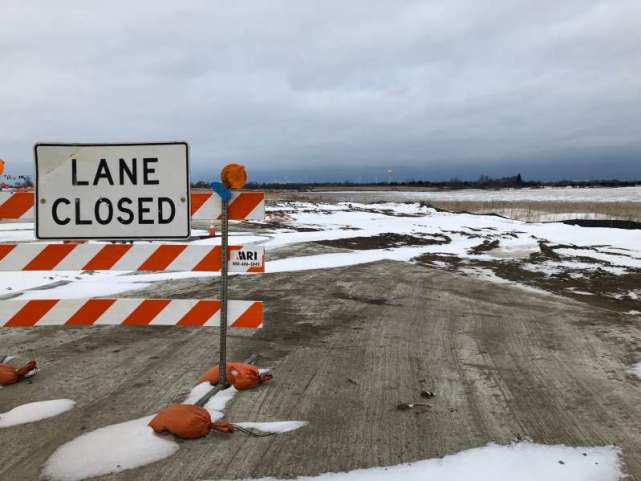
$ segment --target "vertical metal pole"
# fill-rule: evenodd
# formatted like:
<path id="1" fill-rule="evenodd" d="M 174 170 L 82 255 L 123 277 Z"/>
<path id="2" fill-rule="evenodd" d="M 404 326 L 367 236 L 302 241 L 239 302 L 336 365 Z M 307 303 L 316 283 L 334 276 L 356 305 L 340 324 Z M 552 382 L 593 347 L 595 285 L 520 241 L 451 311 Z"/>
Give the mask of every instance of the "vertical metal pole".
<path id="1" fill-rule="evenodd" d="M 227 325 L 228 303 L 228 200 L 222 198 L 222 215 L 221 238 L 221 305 L 220 328 L 220 336 L 219 349 L 220 353 L 219 370 L 219 378 L 220 382 L 223 386 L 227 386 L 226 365 L 226 341 Z"/>

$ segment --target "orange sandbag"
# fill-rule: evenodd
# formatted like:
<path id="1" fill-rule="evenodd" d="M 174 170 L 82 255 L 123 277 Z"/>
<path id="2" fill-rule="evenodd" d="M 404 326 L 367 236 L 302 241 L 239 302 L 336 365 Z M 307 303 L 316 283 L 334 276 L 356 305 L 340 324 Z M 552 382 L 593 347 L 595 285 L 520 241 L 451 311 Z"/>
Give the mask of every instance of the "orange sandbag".
<path id="1" fill-rule="evenodd" d="M 260 375 L 259 371 L 255 366 L 241 363 L 229 362 L 226 369 L 227 380 L 231 384 L 238 390 L 246 390 L 251 389 L 257 386 L 261 383 L 266 382 L 272 379 L 271 374 Z M 207 381 L 213 385 L 218 384 L 220 376 L 218 364 L 204 373 L 201 377 L 198 382 L 203 382 Z"/>
<path id="2" fill-rule="evenodd" d="M 162 410 L 150 421 L 149 426 L 157 433 L 161 433 L 167 431 L 183 439 L 196 439 L 206 436 L 209 432 L 211 424 L 211 418 L 209 412 L 201 406 L 180 404 L 181 405 L 172 405 Z"/>
<path id="3" fill-rule="evenodd" d="M 0 364 L 0 385 L 4 386 L 12 384 L 18 381 L 18 376 L 16 368 L 7 364 Z"/>
<path id="4" fill-rule="evenodd" d="M 224 185 L 229 189 L 239 189 L 243 187 L 247 181 L 247 175 L 244 166 L 235 163 L 232 163 L 225 165 L 221 172 L 221 180 Z"/>
<path id="5" fill-rule="evenodd" d="M 8 385 L 16 383 L 32 370 L 36 368 L 36 361 L 30 361 L 22 367 L 18 369 L 8 364 L 4 364 L 0 363 L 0 385 Z"/>

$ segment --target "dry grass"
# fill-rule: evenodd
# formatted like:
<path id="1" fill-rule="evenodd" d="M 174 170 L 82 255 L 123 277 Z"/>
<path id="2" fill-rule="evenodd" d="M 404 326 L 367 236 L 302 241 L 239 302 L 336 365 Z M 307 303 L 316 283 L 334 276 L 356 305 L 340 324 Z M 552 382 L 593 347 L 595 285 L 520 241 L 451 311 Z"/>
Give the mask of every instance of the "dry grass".
<path id="1" fill-rule="evenodd" d="M 509 218 L 531 222 L 556 221 L 568 219 L 614 219 L 628 221 L 641 222 L 641 202 L 594 202 L 578 201 L 572 202 L 558 201 L 534 201 L 530 200 L 514 201 L 458 201 L 446 200 L 440 201 L 432 200 L 428 203 L 434 207 L 453 212 L 466 212 L 483 214 L 490 213 L 498 214 Z M 327 192 L 321 195 L 304 191 L 267 190 L 265 195 L 269 202 L 286 200 L 295 201 L 330 202 L 372 202 L 385 200 L 400 202 L 407 201 L 406 197 L 401 196 L 397 198 L 387 195 L 383 198 L 374 194 L 365 194 L 354 191 L 338 193 Z"/>
<path id="2" fill-rule="evenodd" d="M 637 202 L 572 202 L 550 201 L 432 201 L 431 205 L 437 208 L 455 212 L 488 213 L 495 213 L 510 218 L 532 222 L 563 220 L 571 218 L 592 219 L 614 219 L 641 222 L 641 203 Z"/>

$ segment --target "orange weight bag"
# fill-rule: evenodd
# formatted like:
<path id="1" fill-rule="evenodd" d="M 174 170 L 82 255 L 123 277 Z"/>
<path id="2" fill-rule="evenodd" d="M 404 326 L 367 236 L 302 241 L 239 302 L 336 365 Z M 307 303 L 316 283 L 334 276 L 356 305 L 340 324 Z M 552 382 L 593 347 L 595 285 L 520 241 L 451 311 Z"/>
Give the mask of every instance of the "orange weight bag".
<path id="1" fill-rule="evenodd" d="M 13 384 L 25 377 L 25 375 L 36 368 L 36 361 L 31 361 L 20 368 L 16 368 L 8 364 L 4 364 L 0 363 L 0 385 L 8 385 Z"/>
<path id="2" fill-rule="evenodd" d="M 182 439 L 195 439 L 203 437 L 207 435 L 211 429 L 222 432 L 229 433 L 234 433 L 233 425 L 224 421 L 211 422 L 211 417 L 209 413 L 205 408 L 195 405 L 189 405 L 181 404 L 179 405 L 172 405 L 160 411 L 148 424 L 156 433 L 169 432 Z"/>
<path id="3" fill-rule="evenodd" d="M 267 382 L 272 379 L 272 375 L 268 373 L 261 374 L 259 370 L 253 365 L 233 362 L 228 362 L 226 369 L 227 380 L 238 390 L 247 390 L 255 387 L 262 383 Z M 213 385 L 218 384 L 220 377 L 219 366 L 217 364 L 204 373 L 198 381 L 199 383 L 207 381 Z"/>

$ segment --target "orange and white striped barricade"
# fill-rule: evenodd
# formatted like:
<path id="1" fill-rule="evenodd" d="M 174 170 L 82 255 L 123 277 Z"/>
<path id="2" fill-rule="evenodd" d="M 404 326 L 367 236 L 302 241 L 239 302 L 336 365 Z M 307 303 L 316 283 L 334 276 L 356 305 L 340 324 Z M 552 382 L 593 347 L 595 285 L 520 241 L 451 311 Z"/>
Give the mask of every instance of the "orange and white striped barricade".
<path id="1" fill-rule="evenodd" d="M 0 192 L 0 220 L 34 221 L 35 217 L 34 207 L 36 195 L 32 192 Z M 229 203 L 229 220 L 262 220 L 265 216 L 265 197 L 263 192 L 234 192 Z M 191 191 L 191 220 L 216 220 L 221 218 L 222 214 L 221 198 L 212 191 Z"/>
<path id="2" fill-rule="evenodd" d="M 0 271 L 77 271 L 100 270 L 125 271 L 175 271 L 216 272 L 221 271 L 221 247 L 209 245 L 143 243 L 131 244 L 88 243 L 14 243 L 0 244 Z M 230 272 L 264 273 L 264 248 L 260 246 L 230 246 L 228 256 L 228 268 Z"/>
<path id="3" fill-rule="evenodd" d="M 0 327 L 23 328 L 41 326 L 92 326 L 109 325 L 142 326 L 214 327 L 220 326 L 220 318 L 221 302 L 217 300 L 189 300 L 114 298 L 98 298 L 96 299 L 53 299 L 9 300 L 0 302 Z M 256 301 L 234 301 L 229 301 L 228 314 L 230 327 L 239 328 L 260 328 L 263 322 L 263 303 Z"/>

